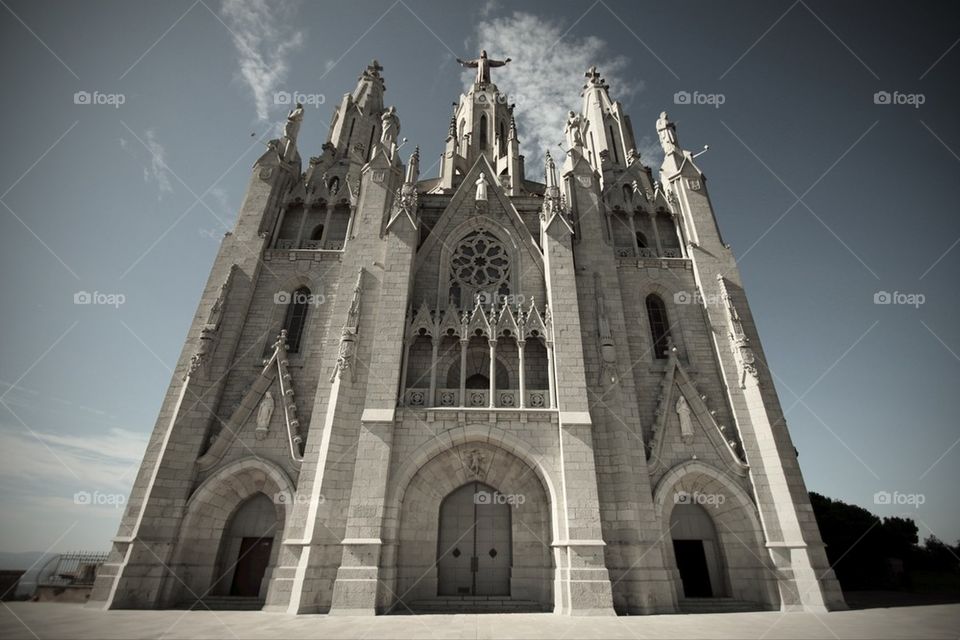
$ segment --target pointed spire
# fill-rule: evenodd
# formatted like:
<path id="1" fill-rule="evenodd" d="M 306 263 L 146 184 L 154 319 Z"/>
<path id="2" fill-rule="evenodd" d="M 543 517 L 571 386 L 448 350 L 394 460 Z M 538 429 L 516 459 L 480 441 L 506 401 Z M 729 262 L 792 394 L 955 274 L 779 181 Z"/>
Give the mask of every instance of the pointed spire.
<path id="1" fill-rule="evenodd" d="M 548 149 L 545 155 L 545 180 L 546 188 L 549 192 L 548 195 L 554 195 L 553 190 L 557 189 L 557 182 L 556 165 Z"/>
<path id="2" fill-rule="evenodd" d="M 419 146 L 416 146 L 414 151 L 409 160 L 406 173 L 405 182 L 407 184 L 416 184 L 419 176 Z"/>

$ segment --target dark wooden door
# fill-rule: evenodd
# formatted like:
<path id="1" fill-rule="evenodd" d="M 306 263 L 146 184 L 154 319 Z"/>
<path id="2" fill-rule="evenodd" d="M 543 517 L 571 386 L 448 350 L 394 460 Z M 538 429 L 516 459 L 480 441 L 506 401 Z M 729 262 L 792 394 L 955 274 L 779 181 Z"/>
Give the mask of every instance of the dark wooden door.
<path id="1" fill-rule="evenodd" d="M 260 538 L 246 537 L 242 539 L 230 592 L 231 596 L 258 597 L 261 584 L 270 560 L 273 538 Z"/>
<path id="2" fill-rule="evenodd" d="M 683 587 L 684 596 L 689 598 L 700 597 L 713 597 L 709 571 L 702 540 L 675 540 L 673 543 L 676 560 Z"/>

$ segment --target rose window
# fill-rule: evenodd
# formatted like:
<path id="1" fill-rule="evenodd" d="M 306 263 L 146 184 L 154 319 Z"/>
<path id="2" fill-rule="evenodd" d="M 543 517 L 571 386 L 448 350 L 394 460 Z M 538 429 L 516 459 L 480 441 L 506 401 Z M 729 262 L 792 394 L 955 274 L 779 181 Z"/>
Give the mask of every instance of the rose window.
<path id="1" fill-rule="evenodd" d="M 450 273 L 450 296 L 457 304 L 469 302 L 478 294 L 490 301 L 494 296 L 509 294 L 510 263 L 507 250 L 494 235 L 484 230 L 478 230 L 467 235 L 458 243 L 451 256 Z"/>

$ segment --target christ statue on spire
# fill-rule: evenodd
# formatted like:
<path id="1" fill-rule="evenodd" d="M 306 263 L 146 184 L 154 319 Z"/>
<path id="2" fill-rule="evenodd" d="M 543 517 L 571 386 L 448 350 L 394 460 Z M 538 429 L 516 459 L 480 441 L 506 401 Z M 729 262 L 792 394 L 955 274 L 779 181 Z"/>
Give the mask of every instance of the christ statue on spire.
<path id="1" fill-rule="evenodd" d="M 471 60 L 463 60 L 457 57 L 457 62 L 464 67 L 477 69 L 476 84 L 488 84 L 491 82 L 490 73 L 491 68 L 503 66 L 512 61 L 509 57 L 501 61 L 488 58 L 486 50 L 482 50 L 479 58 Z"/>

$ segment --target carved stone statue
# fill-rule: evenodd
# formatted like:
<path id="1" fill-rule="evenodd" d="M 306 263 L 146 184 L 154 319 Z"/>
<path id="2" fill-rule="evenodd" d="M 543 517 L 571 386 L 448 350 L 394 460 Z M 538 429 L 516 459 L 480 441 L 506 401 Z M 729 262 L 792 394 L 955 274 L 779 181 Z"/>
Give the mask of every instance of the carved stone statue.
<path id="1" fill-rule="evenodd" d="M 509 57 L 501 61 L 488 58 L 486 50 L 482 50 L 479 58 L 471 60 L 463 60 L 457 57 L 457 62 L 462 66 L 469 68 L 477 68 L 476 84 L 484 85 L 491 83 L 490 74 L 490 69 L 503 66 L 512 61 Z"/>
<path id="2" fill-rule="evenodd" d="M 475 183 L 476 187 L 476 191 L 475 200 L 478 202 L 486 202 L 488 198 L 487 191 L 487 187 L 488 183 L 483 172 L 481 172 Z"/>
<path id="3" fill-rule="evenodd" d="M 660 142 L 665 154 L 669 154 L 678 150 L 678 142 L 675 125 L 669 120 L 666 111 L 660 113 L 660 116 L 657 121 L 656 126 Z"/>
<path id="4" fill-rule="evenodd" d="M 256 420 L 256 435 L 257 439 L 263 439 L 269 429 L 270 422 L 275 408 L 275 403 L 271 391 L 267 389 L 260 403 Z"/>
<path id="5" fill-rule="evenodd" d="M 283 159 L 287 161 L 291 160 L 296 149 L 296 144 L 301 124 L 303 119 L 304 111 L 302 104 L 298 102 L 293 110 L 289 112 L 283 131 Z"/>
<path id="6" fill-rule="evenodd" d="M 468 469 L 473 476 L 478 478 L 482 476 L 483 472 L 483 465 L 485 461 L 485 457 L 480 450 L 474 449 L 467 453 L 467 465 Z"/>
<path id="7" fill-rule="evenodd" d="M 581 147 L 584 145 L 581 128 L 581 117 L 573 111 L 569 111 L 566 123 L 565 132 L 568 143 L 571 147 Z"/>
<path id="8" fill-rule="evenodd" d="M 689 443 L 694 438 L 694 432 L 691 417 L 691 410 L 684 396 L 680 394 L 676 403 L 675 410 L 679 419 L 681 431 L 681 437 L 685 443 Z"/>
<path id="9" fill-rule="evenodd" d="M 394 106 L 390 106 L 383 114 L 381 118 L 382 131 L 380 141 L 387 150 L 391 150 L 393 146 L 396 142 L 399 134 L 400 122 Z"/>

